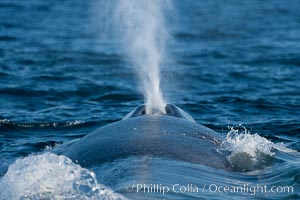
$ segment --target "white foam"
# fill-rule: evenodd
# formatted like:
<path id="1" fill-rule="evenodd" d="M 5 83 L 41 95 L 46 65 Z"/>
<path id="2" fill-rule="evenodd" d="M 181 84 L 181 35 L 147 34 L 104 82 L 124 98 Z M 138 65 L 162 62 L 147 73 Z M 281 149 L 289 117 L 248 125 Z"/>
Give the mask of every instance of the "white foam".
<path id="1" fill-rule="evenodd" d="M 251 134 L 245 127 L 241 126 L 237 129 L 230 126 L 230 130 L 227 135 L 226 140 L 223 141 L 220 147 L 221 150 L 229 152 L 228 159 L 234 169 L 245 171 L 250 170 L 261 167 L 264 165 L 268 165 L 268 163 L 275 154 L 275 149 L 280 151 L 289 153 L 290 152 L 294 152 L 294 150 L 288 148 L 282 143 L 274 143 L 263 137 L 256 134 Z"/>
<path id="2" fill-rule="evenodd" d="M 85 199 L 89 200 L 91 199 L 104 200 L 127 199 L 121 195 L 114 192 L 110 189 L 100 184 L 98 184 L 94 173 L 74 163 L 68 158 L 64 156 L 59 156 L 48 152 L 40 155 L 32 155 L 15 161 L 9 168 L 7 172 L 0 180 L 0 199 L 4 200 L 8 199 L 12 200 L 27 199 Z"/>

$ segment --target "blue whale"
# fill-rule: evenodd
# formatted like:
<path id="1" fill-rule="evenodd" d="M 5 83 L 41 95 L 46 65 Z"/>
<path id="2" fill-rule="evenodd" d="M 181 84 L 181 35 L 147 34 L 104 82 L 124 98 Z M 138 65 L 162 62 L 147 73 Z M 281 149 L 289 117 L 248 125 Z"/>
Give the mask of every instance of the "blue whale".
<path id="1" fill-rule="evenodd" d="M 196 123 L 189 114 L 172 104 L 167 104 L 165 108 L 165 114 L 146 114 L 144 104 L 138 107 L 127 115 L 120 121 L 101 127 L 80 139 L 74 140 L 61 145 L 53 151 L 56 153 L 64 155 L 70 158 L 74 161 L 85 167 L 92 167 L 99 164 L 133 156 L 140 157 L 145 156 L 162 158 L 200 164 L 203 165 L 226 170 L 230 169 L 229 163 L 224 155 L 217 150 L 223 138 L 220 134 L 206 127 Z"/>

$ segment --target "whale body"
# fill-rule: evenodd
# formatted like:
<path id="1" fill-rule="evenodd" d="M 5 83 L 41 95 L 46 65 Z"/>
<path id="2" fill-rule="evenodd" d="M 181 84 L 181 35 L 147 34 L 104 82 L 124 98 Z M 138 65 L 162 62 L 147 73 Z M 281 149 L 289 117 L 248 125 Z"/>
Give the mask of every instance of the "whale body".
<path id="1" fill-rule="evenodd" d="M 53 151 L 56 153 L 64 155 L 83 166 L 88 167 L 92 167 L 99 164 L 133 156 L 140 157 L 146 156 L 153 157 L 158 157 L 172 160 L 176 160 L 199 164 L 221 169 L 229 169 L 230 166 L 225 156 L 217 150 L 223 138 L 221 135 L 214 131 L 206 127 L 196 123 L 188 114 L 172 104 L 166 105 L 166 113 L 162 114 L 145 114 L 145 106 L 140 106 L 126 116 L 122 120 L 99 128 L 80 139 L 63 144 Z"/>

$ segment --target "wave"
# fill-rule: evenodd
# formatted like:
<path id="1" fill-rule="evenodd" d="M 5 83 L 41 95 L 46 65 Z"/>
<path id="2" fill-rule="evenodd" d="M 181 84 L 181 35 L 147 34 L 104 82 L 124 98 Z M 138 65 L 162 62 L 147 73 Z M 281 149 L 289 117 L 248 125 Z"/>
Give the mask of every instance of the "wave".
<path id="1" fill-rule="evenodd" d="M 96 177 L 94 173 L 73 163 L 70 159 L 64 156 L 59 156 L 48 152 L 40 155 L 32 155 L 15 161 L 9 168 L 7 172 L 0 180 L 0 188 L 6 188 L 0 191 L 0 199 L 9 199 L 13 200 L 22 199 L 81 199 L 114 200 L 121 200 L 126 198 L 107 187 L 97 182 Z"/>
<path id="2" fill-rule="evenodd" d="M 48 121 L 50 122 L 44 121 L 38 122 L 40 121 L 32 122 L 19 122 L 11 121 L 7 119 L 0 119 L 0 128 L 2 128 L 6 130 L 15 130 L 15 128 L 20 128 L 24 129 L 29 128 L 27 129 L 34 128 L 76 128 L 92 126 L 100 126 L 107 123 L 112 122 L 111 120 L 105 121 L 92 121 L 76 120 L 64 121 L 58 122 L 60 121 L 55 122 L 54 120 L 54 122 Z"/>
<path id="3" fill-rule="evenodd" d="M 276 151 L 287 153 L 294 153 L 298 151 L 288 148 L 282 143 L 274 143 L 264 137 L 257 134 L 251 134 L 249 130 L 241 125 L 237 127 L 230 127 L 230 131 L 227 134 L 226 139 L 222 142 L 220 146 L 220 150 L 227 154 L 228 161 L 229 161 L 233 169 L 239 171 L 249 171 L 262 168 L 267 166 L 271 164 Z"/>

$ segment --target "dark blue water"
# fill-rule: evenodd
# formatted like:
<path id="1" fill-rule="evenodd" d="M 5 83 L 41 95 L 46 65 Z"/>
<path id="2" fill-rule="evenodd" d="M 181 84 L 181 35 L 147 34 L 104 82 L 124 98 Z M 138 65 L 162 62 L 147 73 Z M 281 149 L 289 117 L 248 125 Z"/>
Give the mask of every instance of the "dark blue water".
<path id="1" fill-rule="evenodd" d="M 299 153 L 300 147 L 300 2 L 296 0 L 282 1 L 278 0 L 228 1 L 178 1 L 173 2 L 174 10 L 170 17 L 168 25 L 173 37 L 168 46 L 169 58 L 162 69 L 162 88 L 168 102 L 176 104 L 191 115 L 199 123 L 220 132 L 225 136 L 229 131 L 227 127 L 241 124 L 253 134 L 257 133 L 272 143 L 283 143 L 284 147 L 293 150 L 292 154 L 278 152 L 273 168 L 263 168 L 261 172 L 248 175 L 226 173 L 228 178 L 224 178 L 224 182 L 231 183 L 243 180 L 253 184 L 260 180 L 266 183 L 275 183 L 294 186 L 294 193 L 267 196 L 263 194 L 255 198 L 268 199 L 299 199 L 300 167 Z M 0 176 L 4 175 L 9 164 L 13 163 L 15 159 L 41 152 L 45 149 L 85 135 L 100 126 L 119 120 L 135 107 L 143 103 L 143 97 L 139 91 L 136 73 L 126 58 L 118 40 L 113 37 L 103 37 L 103 18 L 96 13 L 104 12 L 96 0 L 78 1 L 56 0 L 51 1 L 35 0 L 22 1 L 18 0 L 0 0 L 0 160 L 1 164 Z M 190 174 L 196 171 L 205 171 L 213 175 L 208 180 L 219 179 L 223 172 L 200 166 L 191 166 L 191 171 L 187 171 L 180 165 L 175 167 L 184 178 L 185 182 L 198 182 L 190 179 Z M 98 181 L 122 193 L 117 183 L 96 172 Z M 154 180 L 168 180 L 172 184 L 170 174 L 158 175 Z M 215 194 L 206 193 L 203 198 L 214 198 Z M 154 159 L 152 168 L 155 168 L 158 161 Z M 172 169 L 173 163 L 164 163 Z M 174 195 L 178 199 L 188 197 Z M 138 166 L 140 161 L 131 161 Z M 215 198 L 230 198 L 222 195 Z M 112 167 L 118 168 L 120 164 Z"/>

